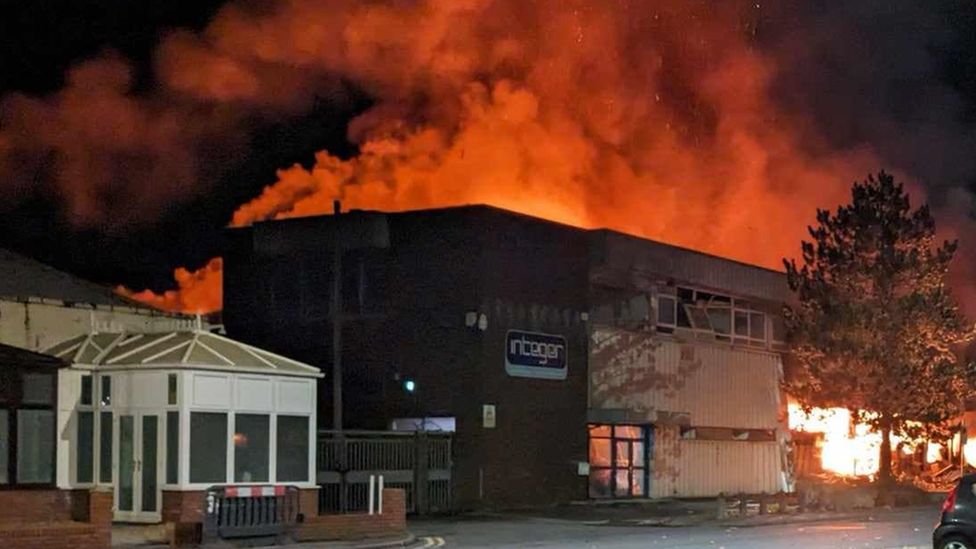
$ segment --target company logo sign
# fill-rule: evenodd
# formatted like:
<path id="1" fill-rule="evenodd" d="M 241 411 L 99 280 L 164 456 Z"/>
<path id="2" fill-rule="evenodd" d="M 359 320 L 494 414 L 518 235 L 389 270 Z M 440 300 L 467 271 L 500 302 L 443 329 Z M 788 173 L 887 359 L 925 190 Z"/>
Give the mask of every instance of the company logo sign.
<path id="1" fill-rule="evenodd" d="M 507 333 L 506 340 L 506 371 L 511 376 L 561 380 L 567 377 L 567 345 L 565 337 L 555 335 L 512 330 Z"/>

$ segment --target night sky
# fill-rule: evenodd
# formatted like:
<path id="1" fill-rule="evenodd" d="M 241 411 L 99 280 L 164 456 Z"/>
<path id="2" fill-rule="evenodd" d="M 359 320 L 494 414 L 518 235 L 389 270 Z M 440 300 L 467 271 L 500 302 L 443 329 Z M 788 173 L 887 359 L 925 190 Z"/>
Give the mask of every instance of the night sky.
<path id="1" fill-rule="evenodd" d="M 811 115 L 818 123 L 817 133 L 839 148 L 870 141 L 886 158 L 897 158 L 919 173 L 973 189 L 976 173 L 976 4 L 969 2 L 940 2 L 936 8 L 920 2 L 804 2 L 764 7 L 755 32 L 756 48 L 769 48 L 785 68 L 774 87 L 780 103 Z M 98 282 L 161 290 L 172 286 L 172 269 L 178 266 L 198 267 L 219 253 L 221 231 L 235 209 L 275 179 L 275 169 L 297 163 L 310 166 L 315 152 L 324 148 L 343 158 L 355 154 L 355 147 L 345 139 L 347 121 L 370 106 L 370 99 L 348 82 L 345 94 L 317 99 L 310 109 L 298 115 L 255 118 L 243 148 L 228 159 L 228 169 L 211 184 L 211 191 L 168 207 L 157 219 L 138 227 L 90 226 L 82 228 L 69 222 L 58 199 L 37 188 L 0 201 L 0 244 Z M 202 29 L 224 2 L 209 0 L 182 2 L 155 0 L 73 0 L 3 1 L 0 51 L 0 96 L 14 92 L 43 97 L 62 88 L 68 67 L 112 49 L 133 62 L 136 69 L 136 93 L 154 88 L 151 66 L 154 45 L 172 28 Z M 953 195 L 931 192 L 933 204 L 954 200 Z"/>
<path id="2" fill-rule="evenodd" d="M 345 121 L 368 105 L 368 99 L 351 91 L 352 100 L 318 105 L 309 113 L 273 123 L 256 124 L 247 150 L 236 159 L 236 166 L 212 186 L 216 191 L 174 206 L 158 220 L 143 227 L 78 227 L 67 220 L 57 199 L 40 192 L 28 197 L 3 197 L 0 207 L 0 245 L 101 283 L 167 289 L 173 286 L 172 270 L 177 266 L 199 267 L 220 253 L 221 234 L 236 207 L 259 193 L 264 186 L 275 180 L 275 169 L 296 163 L 311 164 L 314 151 L 326 148 L 346 157 L 356 151 L 345 139 Z M 45 0 L 41 2 L 4 2 L 3 40 L 0 49 L 0 94 L 15 91 L 43 97 L 63 87 L 65 71 L 74 63 L 114 49 L 140 68 L 138 88 L 153 87 L 150 68 L 153 46 L 171 28 L 201 29 L 224 2 L 211 0 L 176 2 L 168 0 L 145 0 L 135 9 L 129 0 Z"/>

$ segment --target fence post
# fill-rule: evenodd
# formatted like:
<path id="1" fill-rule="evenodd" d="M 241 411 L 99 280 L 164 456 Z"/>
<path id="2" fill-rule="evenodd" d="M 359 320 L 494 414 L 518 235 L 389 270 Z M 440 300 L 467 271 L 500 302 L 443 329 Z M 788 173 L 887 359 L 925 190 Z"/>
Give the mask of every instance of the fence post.
<path id="1" fill-rule="evenodd" d="M 346 474 L 349 469 L 348 458 L 348 447 L 347 440 L 340 431 L 337 436 L 338 460 L 339 486 L 339 513 L 346 513 L 348 510 L 348 492 L 347 478 Z"/>
<path id="2" fill-rule="evenodd" d="M 379 514 L 383 515 L 383 502 L 384 480 L 384 476 L 380 474 L 379 478 L 378 489 L 378 510 Z"/>
<path id="3" fill-rule="evenodd" d="M 429 467 L 429 440 L 427 434 L 422 431 L 418 431 L 416 439 L 416 463 L 414 487 L 415 511 L 419 514 L 427 514 L 429 511 L 428 491 Z"/>
<path id="4" fill-rule="evenodd" d="M 373 516 L 374 512 L 374 503 L 375 489 L 375 485 L 376 475 L 370 475 L 369 478 L 368 508 L 368 514 Z"/>

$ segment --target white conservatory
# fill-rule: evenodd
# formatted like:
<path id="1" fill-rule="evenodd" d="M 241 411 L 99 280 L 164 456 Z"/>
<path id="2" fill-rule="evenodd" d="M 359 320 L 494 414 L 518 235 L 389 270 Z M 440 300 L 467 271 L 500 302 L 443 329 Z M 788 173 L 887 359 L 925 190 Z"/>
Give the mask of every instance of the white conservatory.
<path id="1" fill-rule="evenodd" d="M 198 328 L 157 333 L 101 332 L 75 337 L 45 351 L 72 364 L 59 372 L 57 478 L 59 487 L 66 489 L 114 486 L 116 521 L 156 522 L 185 513 L 181 506 L 197 505 L 197 494 L 213 485 L 256 484 L 315 488 L 317 378 L 321 377 L 319 369 Z"/>

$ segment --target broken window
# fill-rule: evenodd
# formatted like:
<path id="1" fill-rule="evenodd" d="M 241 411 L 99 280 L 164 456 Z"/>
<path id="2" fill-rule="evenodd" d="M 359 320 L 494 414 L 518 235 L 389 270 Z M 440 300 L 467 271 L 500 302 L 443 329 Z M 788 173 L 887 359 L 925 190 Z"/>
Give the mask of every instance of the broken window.
<path id="1" fill-rule="evenodd" d="M 657 321 L 658 325 L 668 326 L 672 327 L 676 325 L 677 318 L 676 313 L 676 301 L 673 296 L 665 295 L 658 295 L 658 302 Z"/>
<path id="2" fill-rule="evenodd" d="M 690 318 L 693 329 L 703 331 L 712 331 L 711 323 L 710 323 L 708 315 L 703 307 L 684 305 L 688 313 L 688 317 Z"/>
<path id="3" fill-rule="evenodd" d="M 748 301 L 735 299 L 727 295 L 680 287 L 676 291 L 677 300 L 668 295 L 658 295 L 658 326 L 694 329 L 697 332 L 712 333 L 716 340 L 730 342 L 735 338 L 737 342 L 765 346 L 767 341 L 766 314 L 758 310 Z M 674 302 L 673 317 L 671 306 Z"/>
<path id="4" fill-rule="evenodd" d="M 731 308 L 723 308 L 709 307 L 707 310 L 708 315 L 712 328 L 717 334 L 728 335 L 731 333 Z"/>

